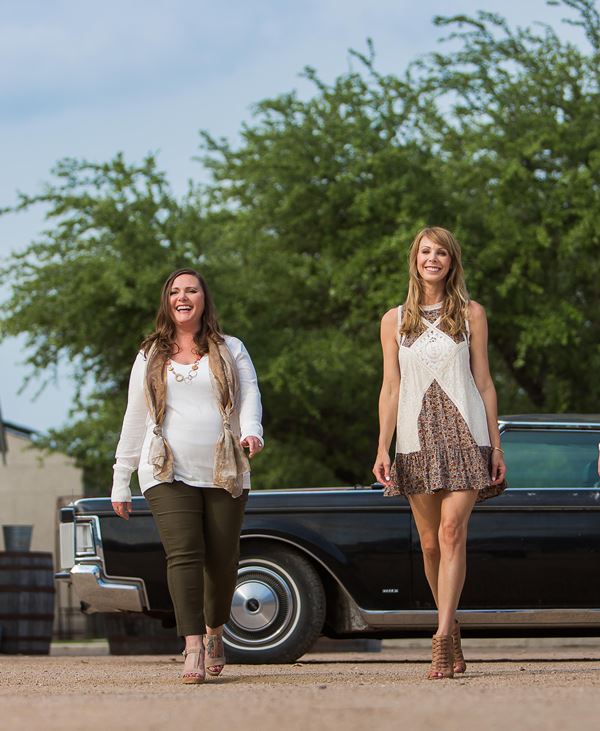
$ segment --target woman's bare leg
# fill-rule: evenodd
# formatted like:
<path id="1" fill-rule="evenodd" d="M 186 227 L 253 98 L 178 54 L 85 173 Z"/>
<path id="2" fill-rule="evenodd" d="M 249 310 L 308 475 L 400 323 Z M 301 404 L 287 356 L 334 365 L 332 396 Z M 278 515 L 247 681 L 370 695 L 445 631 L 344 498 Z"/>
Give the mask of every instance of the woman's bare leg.
<path id="1" fill-rule="evenodd" d="M 207 625 L 206 630 L 207 630 L 206 639 L 207 643 L 206 647 L 209 658 L 222 656 L 224 651 L 222 640 L 223 634 L 223 625 L 213 628 Z M 214 674 L 220 674 L 224 667 L 221 663 L 208 666 L 211 673 Z M 216 644 L 211 644 L 210 637 L 217 637 Z"/>
<path id="2" fill-rule="evenodd" d="M 438 579 L 440 559 L 439 533 L 441 518 L 442 493 L 421 495 L 412 495 L 408 497 L 412 512 L 418 531 L 423 558 L 425 574 L 437 608 L 438 605 Z"/>
<path id="3" fill-rule="evenodd" d="M 185 635 L 185 649 L 188 651 L 195 651 L 202 647 L 202 635 Z"/>
<path id="4" fill-rule="evenodd" d="M 464 584 L 466 573 L 466 547 L 468 523 L 477 495 L 475 490 L 454 491 L 441 491 L 441 517 L 438 536 L 440 549 L 440 556 L 437 587 L 438 625 L 437 635 L 451 635 L 455 625 L 455 614 Z"/>

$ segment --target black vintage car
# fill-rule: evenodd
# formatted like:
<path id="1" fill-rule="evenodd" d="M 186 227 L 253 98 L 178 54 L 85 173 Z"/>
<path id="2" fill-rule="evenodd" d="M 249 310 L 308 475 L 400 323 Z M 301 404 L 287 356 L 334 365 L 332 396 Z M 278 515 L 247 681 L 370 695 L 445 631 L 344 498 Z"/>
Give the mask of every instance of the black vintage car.
<path id="1" fill-rule="evenodd" d="M 380 484 L 366 487 L 262 491 L 251 492 L 242 532 L 239 576 L 225 638 L 229 659 L 238 662 L 291 662 L 304 653 L 320 634 L 335 638 L 361 637 L 380 638 L 430 633 L 436 618 L 423 570 L 416 529 L 405 498 L 384 498 Z M 469 526 L 468 573 L 459 615 L 466 634 L 600 634 L 600 483 L 597 470 L 600 415 L 526 415 L 501 418 L 500 425 L 510 487 L 504 494 L 476 506 Z M 145 498 L 135 497 L 133 516 L 127 523 L 114 515 L 109 499 L 82 499 L 60 511 L 61 569 L 56 578 L 72 582 L 85 612 L 141 612 L 171 624 L 173 612 L 167 589 L 164 554 Z"/>

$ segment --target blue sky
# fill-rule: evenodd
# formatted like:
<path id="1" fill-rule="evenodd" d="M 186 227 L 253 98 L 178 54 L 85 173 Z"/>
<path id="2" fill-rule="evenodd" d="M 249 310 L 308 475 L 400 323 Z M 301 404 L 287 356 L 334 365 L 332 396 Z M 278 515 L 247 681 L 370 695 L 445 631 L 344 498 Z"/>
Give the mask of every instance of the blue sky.
<path id="1" fill-rule="evenodd" d="M 191 158 L 198 152 L 199 128 L 234 140 L 243 120 L 249 119 L 251 103 L 295 89 L 305 96 L 312 88 L 298 75 L 305 65 L 312 65 L 327 82 L 350 68 L 349 48 L 364 50 L 366 37 L 373 37 L 380 71 L 400 74 L 414 57 L 436 49 L 441 30 L 432 25 L 432 17 L 483 10 L 499 12 L 514 25 L 527 25 L 538 19 L 558 26 L 567 9 L 547 7 L 545 0 L 420 0 L 304 0 L 300 2 L 268 0 L 206 2 L 202 0 L 104 0 L 100 3 L 83 0 L 0 0 L 0 208 L 15 202 L 15 191 L 38 192 L 55 161 L 67 156 L 103 161 L 122 150 L 129 160 L 139 160 L 149 151 L 156 152 L 176 192 L 184 192 L 188 178 L 203 179 L 202 167 Z M 27 375 L 23 337 L 0 343 L 0 403 L 5 420 L 42 430 L 65 422 L 73 392 L 69 364 L 60 367 L 57 381 L 34 400 L 41 378 L 34 376 L 22 394 L 16 393 Z M 42 211 L 0 218 L 0 258 L 25 247 L 44 225 Z M 579 42 L 579 30 L 566 26 L 560 33 Z"/>

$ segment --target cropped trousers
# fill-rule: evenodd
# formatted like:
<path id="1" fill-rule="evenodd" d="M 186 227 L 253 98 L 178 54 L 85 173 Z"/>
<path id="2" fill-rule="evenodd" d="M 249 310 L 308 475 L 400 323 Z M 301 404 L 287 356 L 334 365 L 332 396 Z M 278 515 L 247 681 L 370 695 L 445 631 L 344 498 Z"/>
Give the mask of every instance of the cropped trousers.
<path id="1" fill-rule="evenodd" d="M 228 622 L 236 582 L 239 559 L 239 541 L 245 506 L 249 491 L 245 490 L 239 498 L 233 498 L 225 489 L 213 487 L 194 487 L 179 481 L 154 486 L 145 491 L 144 496 L 149 504 L 166 554 L 168 586 L 175 612 L 177 631 L 180 636 L 205 634 L 206 626 L 215 628 Z"/>

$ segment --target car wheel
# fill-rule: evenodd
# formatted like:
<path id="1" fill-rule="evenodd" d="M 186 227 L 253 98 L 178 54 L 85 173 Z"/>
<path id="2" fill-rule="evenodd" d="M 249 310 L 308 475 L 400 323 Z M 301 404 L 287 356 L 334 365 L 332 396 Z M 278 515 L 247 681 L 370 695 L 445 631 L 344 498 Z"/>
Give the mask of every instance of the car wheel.
<path id="1" fill-rule="evenodd" d="M 288 550 L 266 546 L 262 549 L 254 546 L 242 551 L 229 622 L 224 626 L 224 640 L 228 661 L 236 663 L 287 663 L 292 662 L 309 650 L 321 633 L 325 615 L 325 593 L 319 577 L 312 565 L 300 555 Z"/>

